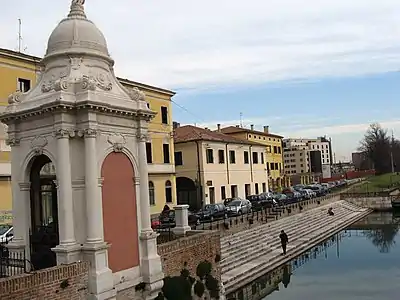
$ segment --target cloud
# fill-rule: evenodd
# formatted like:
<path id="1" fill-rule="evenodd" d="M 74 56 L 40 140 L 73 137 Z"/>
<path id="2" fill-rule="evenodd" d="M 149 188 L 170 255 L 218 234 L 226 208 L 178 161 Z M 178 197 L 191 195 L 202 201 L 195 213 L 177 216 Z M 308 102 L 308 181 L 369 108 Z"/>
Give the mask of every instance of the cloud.
<path id="1" fill-rule="evenodd" d="M 169 88 L 184 89 L 248 85 L 285 80 L 294 80 L 367 74 L 396 71 L 400 63 L 400 4 L 398 0 L 309 0 L 306 4 L 297 0 L 251 0 L 247 1 L 231 0 L 212 1 L 158 0 L 149 1 L 127 0 L 110 1 L 98 0 L 86 2 L 87 15 L 96 23 L 106 36 L 111 54 L 116 61 L 116 71 L 119 76 Z M 23 46 L 28 46 L 28 52 L 37 55 L 43 55 L 48 36 L 52 29 L 67 12 L 69 1 L 35 1 L 21 0 L 17 3 L 11 2 L 0 12 L 1 47 L 15 48 L 17 44 L 17 18 L 23 18 Z M 43 14 L 46 9 L 51 13 Z M 15 24 L 14 31 L 11 24 Z"/>

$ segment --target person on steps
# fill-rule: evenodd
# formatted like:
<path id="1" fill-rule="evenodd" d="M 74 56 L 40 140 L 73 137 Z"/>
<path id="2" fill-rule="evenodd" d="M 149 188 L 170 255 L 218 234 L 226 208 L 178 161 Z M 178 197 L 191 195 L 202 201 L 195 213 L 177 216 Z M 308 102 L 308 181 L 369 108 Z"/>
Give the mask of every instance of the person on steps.
<path id="1" fill-rule="evenodd" d="M 281 230 L 281 232 L 279 236 L 280 240 L 281 240 L 281 244 L 283 252 L 283 255 L 286 255 L 286 251 L 287 245 L 289 241 L 288 242 L 288 237 L 286 233 L 283 231 L 285 230 Z"/>
<path id="2" fill-rule="evenodd" d="M 334 213 L 332 208 L 331 206 L 328 210 L 328 215 L 330 216 L 334 216 Z"/>

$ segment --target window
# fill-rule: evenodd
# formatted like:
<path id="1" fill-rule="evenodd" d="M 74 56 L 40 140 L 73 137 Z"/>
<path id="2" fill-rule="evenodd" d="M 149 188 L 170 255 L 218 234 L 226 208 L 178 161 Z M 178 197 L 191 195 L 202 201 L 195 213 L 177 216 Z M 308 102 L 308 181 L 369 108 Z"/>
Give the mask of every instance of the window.
<path id="1" fill-rule="evenodd" d="M 252 152 L 253 164 L 258 164 L 258 153 L 256 152 Z"/>
<path id="2" fill-rule="evenodd" d="M 238 191 L 237 189 L 237 185 L 231 185 L 231 198 L 237 198 Z"/>
<path id="3" fill-rule="evenodd" d="M 266 191 L 266 183 L 264 183 L 266 182 L 262 183 L 262 190 L 264 194 Z"/>
<path id="4" fill-rule="evenodd" d="M 175 163 L 176 166 L 180 166 L 184 164 L 183 163 L 182 152 L 180 151 L 178 152 L 176 152 L 174 153 Z"/>
<path id="5" fill-rule="evenodd" d="M 261 152 L 260 154 L 261 156 L 261 164 L 264 164 L 264 153 Z"/>
<path id="6" fill-rule="evenodd" d="M 278 147 L 278 153 L 281 154 L 281 147 Z"/>
<path id="7" fill-rule="evenodd" d="M 277 148 L 277 146 L 273 146 L 273 149 L 274 153 L 278 153 Z"/>
<path id="8" fill-rule="evenodd" d="M 149 201 L 151 206 L 155 205 L 155 194 L 154 183 L 151 181 L 149 181 Z"/>
<path id="9" fill-rule="evenodd" d="M 244 164 L 249 164 L 249 152 L 248 151 L 244 151 Z"/>
<path id="10" fill-rule="evenodd" d="M 169 148 L 169 144 L 163 144 L 163 151 L 164 163 L 170 163 L 170 157 Z"/>
<path id="11" fill-rule="evenodd" d="M 271 147 L 269 144 L 267 147 L 267 153 L 271 153 Z"/>
<path id="12" fill-rule="evenodd" d="M 225 186 L 221 186 L 221 199 L 224 200 L 226 199 L 226 190 Z"/>
<path id="13" fill-rule="evenodd" d="M 231 164 L 235 164 L 236 162 L 235 152 L 234 150 L 230 150 L 229 152 L 230 162 Z"/>
<path id="14" fill-rule="evenodd" d="M 27 79 L 18 78 L 18 84 L 17 88 L 19 91 L 24 92 L 24 93 L 29 91 L 31 87 L 31 81 Z"/>
<path id="15" fill-rule="evenodd" d="M 172 203 L 172 186 L 171 181 L 167 180 L 165 184 L 165 191 L 166 203 Z"/>
<path id="16" fill-rule="evenodd" d="M 213 150 L 214 149 L 206 149 L 206 162 L 209 163 L 214 163 Z"/>
<path id="17" fill-rule="evenodd" d="M 267 167 L 267 171 L 271 170 L 270 169 L 270 165 L 268 161 L 266 165 Z"/>
<path id="18" fill-rule="evenodd" d="M 255 194 L 258 195 L 259 193 L 259 184 L 257 183 L 255 183 Z"/>
<path id="19" fill-rule="evenodd" d="M 163 106 L 161 108 L 161 113 L 162 123 L 164 124 L 168 124 L 168 108 Z"/>
<path id="20" fill-rule="evenodd" d="M 275 164 L 271 162 L 270 164 L 271 168 L 271 170 L 275 170 Z"/>
<path id="21" fill-rule="evenodd" d="M 245 184 L 245 197 L 247 198 L 251 193 L 251 189 L 250 184 Z"/>
<path id="22" fill-rule="evenodd" d="M 224 150 L 218 150 L 219 163 L 222 164 L 226 163 L 225 162 L 225 155 Z"/>
<path id="23" fill-rule="evenodd" d="M 152 144 L 150 143 L 146 143 L 146 149 L 147 163 L 150 163 L 154 162 L 152 160 Z"/>

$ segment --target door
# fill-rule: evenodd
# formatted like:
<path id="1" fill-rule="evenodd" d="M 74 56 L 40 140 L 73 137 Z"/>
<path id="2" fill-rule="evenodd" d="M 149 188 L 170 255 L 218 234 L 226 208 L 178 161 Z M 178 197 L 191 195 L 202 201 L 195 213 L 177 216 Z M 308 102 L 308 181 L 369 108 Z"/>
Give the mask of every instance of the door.
<path id="1" fill-rule="evenodd" d="M 213 187 L 209 187 L 209 194 L 210 204 L 215 204 L 215 188 Z"/>
<path id="2" fill-rule="evenodd" d="M 246 197 L 250 196 L 251 192 L 251 188 L 250 184 L 245 184 L 245 197 L 248 198 Z"/>

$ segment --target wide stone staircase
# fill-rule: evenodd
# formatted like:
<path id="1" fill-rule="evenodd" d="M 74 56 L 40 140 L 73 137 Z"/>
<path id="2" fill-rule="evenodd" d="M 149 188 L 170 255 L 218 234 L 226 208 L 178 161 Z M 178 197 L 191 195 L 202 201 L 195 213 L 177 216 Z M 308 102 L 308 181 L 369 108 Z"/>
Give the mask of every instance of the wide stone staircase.
<path id="1" fill-rule="evenodd" d="M 228 236 L 221 239 L 221 267 L 222 279 L 224 286 L 227 291 L 231 291 L 245 284 L 249 281 L 254 279 L 273 268 L 277 267 L 291 256 L 291 253 L 297 255 L 306 250 L 356 221 L 369 213 L 369 209 L 361 208 L 351 203 L 344 201 L 339 201 L 334 203 L 329 204 L 289 217 Z M 282 229 L 288 234 L 289 242 L 287 249 L 287 256 L 283 256 L 280 244 L 279 234 Z M 335 215 L 330 217 L 327 213 L 328 207 L 332 207 Z"/>

